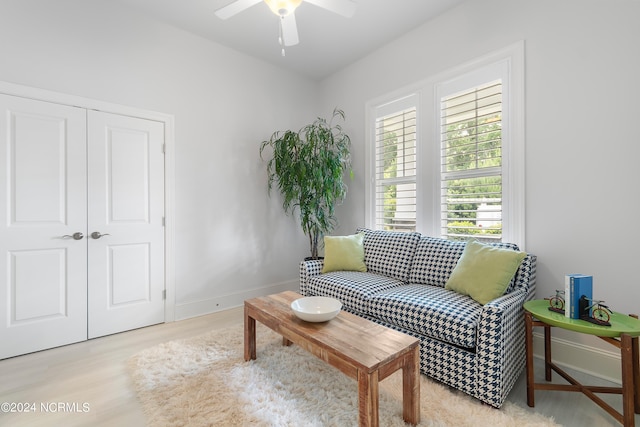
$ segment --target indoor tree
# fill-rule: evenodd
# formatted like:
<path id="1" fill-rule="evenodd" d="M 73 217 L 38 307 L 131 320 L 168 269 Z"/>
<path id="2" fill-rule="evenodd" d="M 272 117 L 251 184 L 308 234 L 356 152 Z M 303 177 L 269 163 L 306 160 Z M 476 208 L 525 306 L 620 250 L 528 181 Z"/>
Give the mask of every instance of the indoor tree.
<path id="1" fill-rule="evenodd" d="M 297 206 L 302 230 L 309 238 L 311 258 L 318 259 L 318 245 L 324 235 L 332 231 L 337 224 L 334 208 L 345 200 L 347 189 L 343 178 L 348 170 L 351 176 L 350 139 L 339 124 L 333 124 L 335 118 L 345 119 L 344 112 L 335 108 L 330 122 L 322 118 L 318 118 L 298 131 L 276 131 L 270 139 L 262 142 L 260 148 L 261 158 L 266 147 L 271 147 L 273 155 L 268 161 L 267 166 L 269 193 L 275 182 L 283 198 L 283 208 L 286 213 L 293 213 Z"/>

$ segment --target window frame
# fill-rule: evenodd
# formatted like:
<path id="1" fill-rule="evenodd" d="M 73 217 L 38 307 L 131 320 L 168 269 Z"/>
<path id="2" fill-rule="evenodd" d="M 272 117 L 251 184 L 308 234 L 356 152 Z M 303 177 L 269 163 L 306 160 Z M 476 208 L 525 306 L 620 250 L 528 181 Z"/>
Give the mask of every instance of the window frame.
<path id="1" fill-rule="evenodd" d="M 415 186 L 415 192 L 417 195 L 419 191 L 418 158 L 418 142 L 416 139 L 415 155 L 415 174 L 400 178 L 386 179 L 378 179 L 378 174 L 376 154 L 378 149 L 377 128 L 377 124 L 379 119 L 391 116 L 413 108 L 416 112 L 415 122 L 416 134 L 418 136 L 419 120 L 419 109 L 418 105 L 419 97 L 416 93 L 412 93 L 390 102 L 379 105 L 373 108 L 372 129 L 372 140 L 371 144 L 372 154 L 372 170 L 371 168 L 372 198 L 373 208 L 371 212 L 371 216 L 370 221 L 367 226 L 371 228 L 376 228 L 378 220 L 377 215 L 378 211 L 377 198 L 378 187 L 383 183 L 389 184 L 395 182 L 396 185 L 408 184 L 413 183 Z M 417 205 L 416 207 L 416 223 L 417 221 Z"/>
<path id="2" fill-rule="evenodd" d="M 440 209 L 441 197 L 440 185 L 441 163 L 440 153 L 441 147 L 439 110 L 441 93 L 457 88 L 459 92 L 470 87 L 468 83 L 476 81 L 478 85 L 496 79 L 496 71 L 500 74 L 503 86 L 502 171 L 503 186 L 502 227 L 502 241 L 516 244 L 521 248 L 525 248 L 525 101 L 525 64 L 524 41 L 520 41 L 509 46 L 458 66 L 420 82 L 366 103 L 365 159 L 365 226 L 375 228 L 375 122 L 377 109 L 390 106 L 401 99 L 415 96 L 417 112 L 416 123 L 417 141 L 416 212 L 416 231 L 432 236 L 440 237 L 441 213 Z"/>

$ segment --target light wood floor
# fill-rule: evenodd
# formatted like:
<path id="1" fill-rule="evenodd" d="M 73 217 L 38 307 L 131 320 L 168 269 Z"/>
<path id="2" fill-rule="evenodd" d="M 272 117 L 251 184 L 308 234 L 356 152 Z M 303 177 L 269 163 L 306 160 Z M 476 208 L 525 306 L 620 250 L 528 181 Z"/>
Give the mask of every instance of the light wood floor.
<path id="1" fill-rule="evenodd" d="M 196 336 L 217 328 L 222 328 L 241 323 L 243 314 L 241 307 L 231 310 L 191 319 L 148 327 L 49 350 L 0 361 L 0 402 L 14 402 L 18 404 L 36 404 L 36 413 L 0 413 L 0 426 L 145 426 L 146 420 L 136 399 L 126 367 L 126 362 L 129 357 L 141 350 L 163 342 Z M 532 409 L 526 405 L 526 383 L 524 373 L 507 399 L 528 411 L 533 410 L 553 417 L 561 424 L 567 426 L 619 426 L 617 422 L 582 394 L 553 391 L 537 391 L 536 396 L 536 407 Z M 568 370 L 576 378 L 589 384 L 612 385 L 580 373 Z M 616 395 L 600 395 L 619 410 L 621 406 L 621 398 Z M 541 360 L 536 360 L 536 381 L 543 381 L 543 368 Z M 640 416 L 636 415 L 636 424 L 640 427 Z M 58 409 L 58 403 L 65 405 L 65 410 Z M 50 409 L 44 413 L 41 404 Z"/>

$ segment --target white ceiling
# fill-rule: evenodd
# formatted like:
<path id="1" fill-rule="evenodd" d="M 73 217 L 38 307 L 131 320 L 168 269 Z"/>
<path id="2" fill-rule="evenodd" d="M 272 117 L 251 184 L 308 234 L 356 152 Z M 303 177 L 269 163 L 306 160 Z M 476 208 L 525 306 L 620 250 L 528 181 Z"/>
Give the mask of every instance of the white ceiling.
<path id="1" fill-rule="evenodd" d="M 417 27 L 441 13 L 460 4 L 465 0 L 357 0 L 357 9 L 354 17 L 346 18 L 311 4 L 303 2 L 295 11 L 300 43 L 286 48 L 286 56 L 282 58 L 278 41 L 278 17 L 272 13 L 265 3 L 260 3 L 226 20 L 221 20 L 214 15 L 215 10 L 230 3 L 232 0 L 114 0 L 124 5 L 136 9 L 143 14 L 258 58 L 316 79 L 321 79 L 366 55 L 380 46 Z"/>

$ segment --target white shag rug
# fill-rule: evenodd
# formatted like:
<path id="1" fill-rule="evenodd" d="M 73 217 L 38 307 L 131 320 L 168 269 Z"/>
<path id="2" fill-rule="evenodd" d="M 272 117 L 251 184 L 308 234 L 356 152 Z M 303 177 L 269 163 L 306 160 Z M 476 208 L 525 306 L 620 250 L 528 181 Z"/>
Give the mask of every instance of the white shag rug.
<path id="1" fill-rule="evenodd" d="M 213 332 L 198 337 L 165 343 L 139 352 L 128 361 L 139 400 L 147 417 L 149 426 L 159 427 L 250 426 L 284 426 L 299 427 L 332 426 L 341 427 L 358 425 L 357 382 L 295 345 L 284 347 L 280 336 L 258 323 L 257 328 L 257 360 L 247 362 L 243 360 L 243 326 Z M 558 426 L 553 420 L 508 402 L 500 410 L 486 405 L 462 393 L 448 388 L 421 375 L 421 426 L 439 427 L 450 426 L 502 426 L 535 427 Z M 400 371 L 380 382 L 379 413 L 380 427 L 406 426 L 402 418 L 402 381 Z"/>

